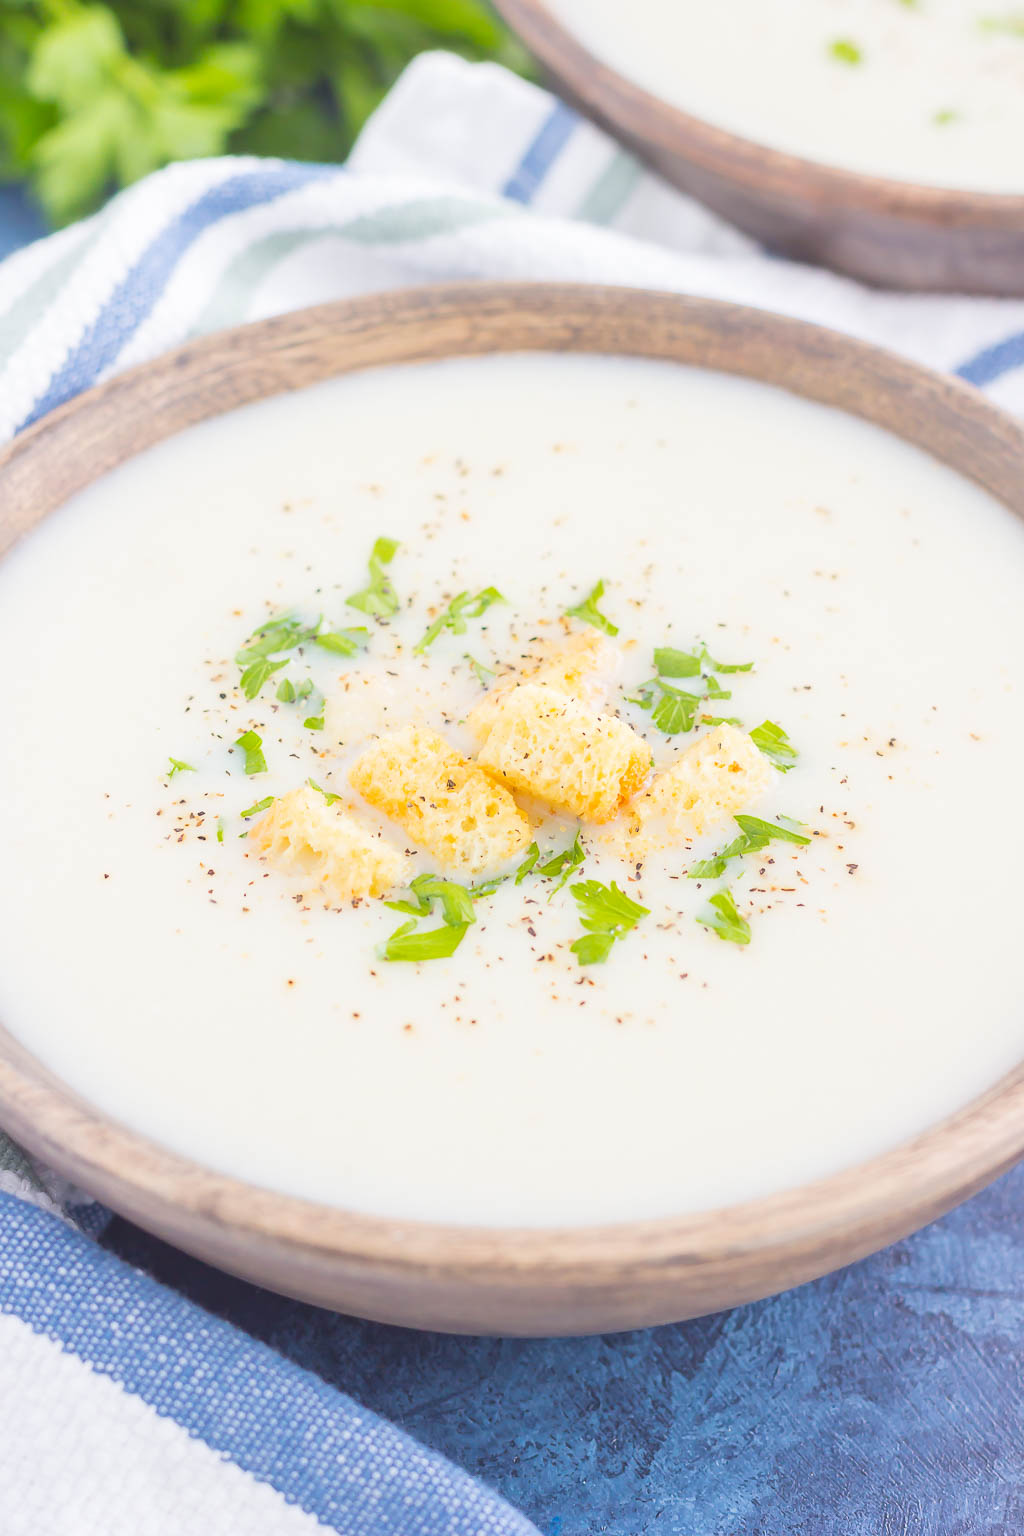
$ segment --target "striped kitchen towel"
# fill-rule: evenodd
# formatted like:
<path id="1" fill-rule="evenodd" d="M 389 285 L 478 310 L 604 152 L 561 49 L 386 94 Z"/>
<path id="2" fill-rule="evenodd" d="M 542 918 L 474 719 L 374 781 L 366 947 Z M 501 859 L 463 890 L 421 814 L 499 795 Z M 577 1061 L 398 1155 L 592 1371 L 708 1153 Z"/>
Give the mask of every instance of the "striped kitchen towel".
<path id="1" fill-rule="evenodd" d="M 327 299 L 442 278 L 571 279 L 688 291 L 777 309 L 850 331 L 972 380 L 1009 408 L 1024 412 L 1024 302 L 889 295 L 777 259 L 656 179 L 552 96 L 495 68 L 428 54 L 414 63 L 376 114 L 345 167 L 228 158 L 175 165 L 127 190 L 96 216 L 24 250 L 0 265 L 0 442 L 88 386 L 195 334 Z M 479 1484 L 297 1367 L 121 1263 L 92 1241 L 104 1214 L 0 1139 L 0 1531 L 3 1536 L 290 1536 L 325 1528 L 354 1536 L 526 1536 L 534 1527 Z"/>

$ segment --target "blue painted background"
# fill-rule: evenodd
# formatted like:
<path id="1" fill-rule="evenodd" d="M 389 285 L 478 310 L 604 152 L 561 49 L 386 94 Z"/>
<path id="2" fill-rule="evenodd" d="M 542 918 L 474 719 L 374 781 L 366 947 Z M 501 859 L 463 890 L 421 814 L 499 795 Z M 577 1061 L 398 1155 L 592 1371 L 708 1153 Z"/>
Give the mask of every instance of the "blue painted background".
<path id="1" fill-rule="evenodd" d="M 334 1316 L 217 1274 L 118 1220 L 105 1244 L 334 1383 L 490 1482 L 534 1519 L 546 1536 L 1005 1536 L 1024 1534 L 1024 1370 L 1024 1164 L 979 1197 L 922 1233 L 836 1275 L 768 1301 L 690 1323 L 592 1339 L 541 1341 L 466 1339 L 416 1333 Z"/>
<path id="2" fill-rule="evenodd" d="M 532 1518 L 548 1536 L 1024 1536 L 1024 1165 L 988 1191 L 919 1235 L 835 1276 L 760 1304 L 673 1327 L 583 1340 L 527 1341 L 451 1338 L 362 1323 L 277 1297 L 208 1269 L 119 1220 L 110 1226 L 104 1244 L 262 1339 L 489 1481 Z M 0 189 L 0 255 L 42 232 L 39 215 L 18 193 Z"/>

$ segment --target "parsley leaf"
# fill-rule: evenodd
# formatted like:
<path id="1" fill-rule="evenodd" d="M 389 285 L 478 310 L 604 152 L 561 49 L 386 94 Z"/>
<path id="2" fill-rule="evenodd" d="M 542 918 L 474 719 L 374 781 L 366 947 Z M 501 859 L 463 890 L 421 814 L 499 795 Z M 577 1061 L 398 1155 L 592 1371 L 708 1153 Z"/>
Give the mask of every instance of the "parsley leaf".
<path id="1" fill-rule="evenodd" d="M 390 909 L 413 914 L 419 917 L 432 914 L 435 901 L 440 900 L 444 922 L 450 925 L 468 925 L 475 921 L 472 893 L 466 887 L 432 874 L 424 874 L 411 881 L 409 888 L 415 898 L 413 902 L 402 901 L 385 903 Z"/>
<path id="2" fill-rule="evenodd" d="M 849 39 L 837 39 L 830 44 L 829 51 L 832 58 L 847 65 L 859 65 L 863 60 L 863 53 L 859 46 Z"/>
<path id="3" fill-rule="evenodd" d="M 508 877 L 502 876 L 469 888 L 431 873 L 415 877 L 409 888 L 414 900 L 386 902 L 387 908 L 412 915 L 412 920 L 404 924 L 392 934 L 379 951 L 383 959 L 414 961 L 448 957 L 455 951 L 468 929 L 476 920 L 474 903 L 493 892 Z M 417 931 L 417 921 L 432 914 L 437 901 L 441 905 L 442 924 L 438 928 Z"/>
<path id="4" fill-rule="evenodd" d="M 519 885 L 533 870 L 537 864 L 540 856 L 539 847 L 535 841 L 529 847 L 524 858 L 515 873 L 515 884 Z"/>
<path id="5" fill-rule="evenodd" d="M 268 809 L 274 801 L 275 796 L 267 796 L 239 813 L 242 819 L 247 819 Z"/>
<path id="6" fill-rule="evenodd" d="M 729 862 L 750 852 L 759 851 L 768 846 L 771 841 L 785 841 L 800 845 L 808 845 L 811 839 L 795 829 L 801 825 L 795 822 L 788 826 L 781 825 L 748 815 L 736 815 L 734 819 L 740 828 L 741 835 L 711 858 L 698 861 L 687 871 L 690 879 L 713 879 L 722 876 Z"/>
<path id="7" fill-rule="evenodd" d="M 304 727 L 312 730 L 323 731 L 325 724 L 325 720 L 323 715 L 317 716 L 310 716 L 305 719 L 303 723 Z"/>
<path id="8" fill-rule="evenodd" d="M 787 734 L 778 724 L 767 720 L 750 732 L 750 738 L 757 747 L 780 772 L 788 772 L 795 764 L 798 754 L 797 750 L 793 747 Z"/>
<path id="9" fill-rule="evenodd" d="M 643 917 L 650 915 L 648 909 L 633 901 L 613 881 L 609 886 L 597 881 L 581 881 L 570 888 L 579 908 L 580 923 L 588 932 L 570 946 L 581 965 L 599 963 L 606 960 L 615 941 L 631 931 Z"/>
<path id="10" fill-rule="evenodd" d="M 799 830 L 802 824 L 789 818 L 779 817 L 779 823 L 770 822 L 753 816 L 742 814 L 733 818 L 748 837 L 763 837 L 768 841 L 785 841 L 804 846 L 808 845 L 811 839 Z"/>
<path id="11" fill-rule="evenodd" d="M 654 726 L 669 735 L 689 732 L 694 728 L 701 703 L 707 699 L 729 699 L 732 693 L 722 689 L 714 672 L 733 673 L 751 671 L 754 663 L 721 663 L 712 656 L 702 641 L 691 653 L 669 647 L 659 647 L 654 650 L 654 664 L 658 675 L 639 687 L 637 696 L 627 700 L 650 712 Z M 665 681 L 666 678 L 695 678 L 699 692 L 680 689 Z M 739 723 L 734 721 L 715 722 L 713 717 L 703 716 L 715 723 Z"/>
<path id="12" fill-rule="evenodd" d="M 312 788 L 323 796 L 329 806 L 343 798 L 339 795 L 325 790 L 317 783 L 310 778 L 306 781 Z"/>
<path id="13" fill-rule="evenodd" d="M 369 559 L 370 581 L 364 589 L 353 594 L 346 599 L 348 605 L 375 617 L 387 618 L 399 611 L 400 603 L 390 578 L 383 568 L 390 563 L 399 547 L 398 541 L 384 536 L 376 538 Z"/>
<path id="14" fill-rule="evenodd" d="M 248 665 L 242 672 L 239 684 L 245 698 L 250 701 L 255 698 L 271 675 L 287 665 L 289 658 L 285 657 L 278 661 L 272 661 L 267 657 L 260 657 Z"/>
<path id="15" fill-rule="evenodd" d="M 597 605 L 603 596 L 605 589 L 605 581 L 601 578 L 588 595 L 578 604 L 567 609 L 566 614 L 592 626 L 612 636 L 617 635 L 619 631 L 618 627 L 599 611 Z"/>
<path id="16" fill-rule="evenodd" d="M 248 775 L 254 775 L 268 771 L 262 747 L 262 739 L 257 733 L 251 730 L 246 730 L 233 745 L 243 749 L 245 756 L 244 772 Z"/>
<path id="17" fill-rule="evenodd" d="M 172 780 L 177 773 L 189 771 L 193 772 L 197 771 L 194 766 L 182 760 L 171 757 L 168 759 L 170 766 L 167 776 L 168 780 Z"/>
<path id="18" fill-rule="evenodd" d="M 449 925 L 445 923 L 433 929 L 416 931 L 417 926 L 415 918 L 395 929 L 380 949 L 381 958 L 387 961 L 415 962 L 450 957 L 460 945 L 470 924 Z"/>
<path id="19" fill-rule="evenodd" d="M 698 923 L 714 931 L 720 939 L 742 945 L 750 943 L 750 926 L 748 921 L 739 914 L 732 896 L 728 891 L 720 891 L 709 898 L 709 905 L 712 911 L 699 915 L 697 919 Z"/>
<path id="20" fill-rule="evenodd" d="M 223 818 L 218 818 L 216 829 L 216 839 L 218 843 L 223 843 L 224 839 L 224 823 Z"/>
<path id="21" fill-rule="evenodd" d="M 493 604 L 507 601 L 494 586 L 489 586 L 472 595 L 467 591 L 457 594 L 438 618 L 434 620 L 414 649 L 414 654 L 422 654 L 446 630 L 456 634 L 466 633 L 466 620 L 481 617 Z"/>
<path id="22" fill-rule="evenodd" d="M 235 663 L 242 668 L 246 668 L 254 661 L 296 648 L 315 637 L 321 623 L 319 618 L 314 625 L 308 625 L 294 615 L 287 614 L 266 622 L 253 631 L 235 656 Z"/>
<path id="23" fill-rule="evenodd" d="M 636 696 L 627 700 L 652 713 L 652 722 L 660 729 L 669 735 L 692 730 L 704 696 L 676 688 L 657 677 L 641 685 Z"/>
<path id="24" fill-rule="evenodd" d="M 348 657 L 353 656 L 367 645 L 369 638 L 369 631 L 362 627 L 342 630 L 319 632 L 313 637 L 317 645 L 333 653 Z"/>
<path id="25" fill-rule="evenodd" d="M 277 688 L 277 697 L 279 701 L 288 703 L 299 702 L 309 697 L 313 692 L 313 684 L 311 679 L 307 678 L 297 685 L 290 680 L 286 677 Z"/>
<path id="26" fill-rule="evenodd" d="M 580 832 L 577 831 L 572 847 L 555 855 L 537 868 L 537 873 L 547 877 L 560 876 L 549 897 L 549 902 L 557 892 L 562 889 L 577 869 L 584 863 L 586 855 L 581 842 Z"/>
<path id="27" fill-rule="evenodd" d="M 720 672 L 727 674 L 752 671 L 755 663 L 728 664 L 715 660 L 702 642 L 694 652 L 690 653 L 667 647 L 656 648 L 654 652 L 654 666 L 660 677 L 687 677 Z"/>
<path id="28" fill-rule="evenodd" d="M 483 688 L 487 687 L 490 679 L 494 678 L 496 674 L 494 670 L 485 666 L 466 653 L 464 658 L 469 664 L 477 680 Z"/>

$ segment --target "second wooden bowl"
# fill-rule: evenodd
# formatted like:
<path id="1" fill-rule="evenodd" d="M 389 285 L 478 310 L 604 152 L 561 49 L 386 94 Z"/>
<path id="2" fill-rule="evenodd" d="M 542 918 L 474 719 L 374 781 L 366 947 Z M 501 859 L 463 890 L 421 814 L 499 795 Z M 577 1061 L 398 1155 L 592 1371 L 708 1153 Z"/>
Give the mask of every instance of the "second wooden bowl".
<path id="1" fill-rule="evenodd" d="M 862 1257 L 931 1220 L 1008 1168 L 1024 1151 L 1024 1065 L 942 1123 L 879 1157 L 827 1179 L 730 1208 L 662 1219 L 556 1230 L 460 1227 L 358 1214 L 251 1186 L 169 1151 L 86 1103 L 0 1026 L 0 1123 L 34 1153 L 115 1210 L 191 1253 L 270 1288 L 332 1308 L 407 1326 L 471 1333 L 567 1334 L 637 1327 L 707 1313 L 793 1286 Z M 764 381 L 878 424 L 950 465 L 1024 517 L 1024 433 L 973 389 L 836 334 L 794 321 L 715 302 L 618 289 L 495 284 L 426 289 L 324 306 L 211 336 L 91 390 L 42 420 L 0 454 L 0 556 L 71 495 L 150 445 L 239 405 L 363 368 L 443 357 L 531 350 L 614 354 L 658 358 Z"/>
<path id="2" fill-rule="evenodd" d="M 775 150 L 718 128 L 659 99 L 597 59 L 566 28 L 542 0 L 495 0 L 498 10 L 545 67 L 559 91 L 670 181 L 773 249 L 799 260 L 829 267 L 869 283 L 899 289 L 965 292 L 999 296 L 1024 296 L 1024 196 L 962 191 L 906 183 L 852 172 Z"/>

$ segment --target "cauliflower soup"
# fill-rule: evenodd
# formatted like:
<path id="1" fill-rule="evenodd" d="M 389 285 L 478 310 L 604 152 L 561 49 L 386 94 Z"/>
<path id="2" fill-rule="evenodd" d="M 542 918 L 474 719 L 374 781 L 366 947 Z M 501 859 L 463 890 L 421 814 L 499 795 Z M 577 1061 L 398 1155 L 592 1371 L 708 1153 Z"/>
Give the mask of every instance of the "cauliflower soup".
<path id="1" fill-rule="evenodd" d="M 1023 1054 L 1016 875 L 1024 845 L 1016 795 L 1024 746 L 1023 528 L 1008 510 L 962 478 L 881 430 L 764 385 L 644 359 L 523 354 L 374 369 L 249 406 L 186 431 L 121 466 L 51 515 L 0 564 L 0 645 L 9 662 L 2 755 L 0 1018 L 49 1068 L 104 1111 L 184 1155 L 260 1185 L 379 1215 L 490 1225 L 582 1224 L 666 1215 L 755 1197 L 839 1170 L 910 1137 L 989 1086 Z"/>

